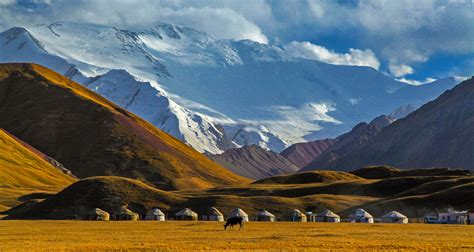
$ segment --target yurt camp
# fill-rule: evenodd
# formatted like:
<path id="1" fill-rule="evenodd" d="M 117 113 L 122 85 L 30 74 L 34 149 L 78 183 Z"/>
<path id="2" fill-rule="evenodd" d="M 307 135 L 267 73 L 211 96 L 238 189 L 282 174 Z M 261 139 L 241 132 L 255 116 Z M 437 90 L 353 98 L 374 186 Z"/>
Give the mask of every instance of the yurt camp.
<path id="1" fill-rule="evenodd" d="M 161 221 L 165 221 L 165 215 L 160 209 L 156 208 L 151 208 L 153 209 L 148 210 L 145 217 L 145 220 L 152 220 Z"/>
<path id="2" fill-rule="evenodd" d="M 190 209 L 188 208 L 186 208 L 180 211 L 175 214 L 176 220 L 180 220 L 197 221 L 198 219 L 198 214 Z"/>
<path id="3" fill-rule="evenodd" d="M 329 210 L 324 210 L 316 215 L 315 220 L 317 222 L 326 222 L 339 223 L 340 221 L 340 216 Z"/>
<path id="4" fill-rule="evenodd" d="M 307 216 L 299 210 L 298 209 L 294 209 L 291 216 L 291 221 L 296 222 L 306 222 L 307 220 Z"/>
<path id="5" fill-rule="evenodd" d="M 99 208 L 94 208 L 89 214 L 87 218 L 89 220 L 95 220 L 106 221 L 110 220 L 110 214 L 107 212 Z"/>
<path id="6" fill-rule="evenodd" d="M 384 223 L 401 223 L 403 224 L 408 223 L 408 218 L 404 215 L 396 211 L 392 211 L 386 214 L 381 217 L 381 222 Z"/>
<path id="7" fill-rule="evenodd" d="M 128 220 L 135 221 L 139 220 L 139 214 L 136 213 L 126 208 L 123 208 L 119 213 L 117 216 L 117 220 Z"/>
<path id="8" fill-rule="evenodd" d="M 354 213 L 349 215 L 349 218 L 350 222 L 359 223 L 374 223 L 374 221 L 373 216 L 363 209 L 357 209 Z"/>
<path id="9" fill-rule="evenodd" d="M 215 207 L 211 207 L 201 217 L 202 220 L 215 221 L 224 221 L 224 215 Z"/>
<path id="10" fill-rule="evenodd" d="M 242 217 L 244 222 L 248 222 L 249 221 L 248 214 L 245 212 L 240 208 L 237 208 L 235 209 L 231 212 L 230 217 Z"/>
<path id="11" fill-rule="evenodd" d="M 275 215 L 274 215 L 266 210 L 261 210 L 263 211 L 258 212 L 256 216 L 256 221 L 260 221 L 273 222 L 275 221 Z"/>

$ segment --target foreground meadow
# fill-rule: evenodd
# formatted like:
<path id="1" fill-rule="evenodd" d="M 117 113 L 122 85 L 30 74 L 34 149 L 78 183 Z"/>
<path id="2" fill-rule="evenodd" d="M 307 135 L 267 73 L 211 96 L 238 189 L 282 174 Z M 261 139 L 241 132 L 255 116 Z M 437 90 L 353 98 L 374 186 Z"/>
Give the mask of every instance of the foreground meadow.
<path id="1" fill-rule="evenodd" d="M 323 249 L 358 250 L 362 249 L 371 250 L 377 249 L 396 250 L 474 250 L 474 226 L 461 225 L 393 224 L 360 224 L 342 223 L 338 224 L 320 223 L 247 223 L 243 231 L 224 231 L 221 223 L 213 222 L 124 222 L 59 221 L 0 221 L 0 251 L 11 250 L 77 250 L 110 249 L 199 250 L 220 250 L 224 249 L 245 250 L 273 250 L 277 249 L 292 250 L 312 250 Z"/>

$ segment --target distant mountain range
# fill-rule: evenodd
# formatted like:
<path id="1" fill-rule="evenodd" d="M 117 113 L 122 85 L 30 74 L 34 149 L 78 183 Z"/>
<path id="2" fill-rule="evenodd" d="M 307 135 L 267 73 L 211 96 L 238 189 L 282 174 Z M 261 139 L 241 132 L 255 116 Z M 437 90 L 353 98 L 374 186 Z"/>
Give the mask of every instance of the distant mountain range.
<path id="1" fill-rule="evenodd" d="M 413 106 L 418 107 L 455 85 L 457 80 L 451 78 L 443 79 L 421 86 L 413 86 L 399 82 L 369 67 L 331 65 L 315 61 L 291 58 L 282 48 L 246 40 L 239 41 L 214 39 L 211 35 L 189 28 L 160 22 L 148 29 L 126 30 L 105 26 L 62 22 L 54 24 L 12 28 L 0 34 L 0 62 L 32 62 L 46 66 L 76 81 L 190 145 L 200 152 L 217 154 L 231 148 L 255 144 L 263 148 L 279 152 L 294 143 L 320 139 L 328 137 L 333 138 L 348 130 L 361 121 L 367 121 L 381 114 L 387 114 L 398 109 L 398 114 L 403 114 L 402 106 Z"/>
<path id="2" fill-rule="evenodd" d="M 370 165 L 389 165 L 404 168 L 418 168 L 441 167 L 458 168 L 474 170 L 474 129 L 473 125 L 474 121 L 474 79 L 472 78 L 461 83 L 451 90 L 447 91 L 435 100 L 427 103 L 417 110 L 405 117 L 381 129 L 377 129 L 378 133 L 352 148 L 345 151 L 342 155 L 338 153 L 332 154 L 331 150 L 312 161 L 304 170 L 321 169 L 342 170 L 346 171 Z M 321 158 L 330 154 L 331 158 Z M 336 144 L 331 147 L 335 148 Z"/>

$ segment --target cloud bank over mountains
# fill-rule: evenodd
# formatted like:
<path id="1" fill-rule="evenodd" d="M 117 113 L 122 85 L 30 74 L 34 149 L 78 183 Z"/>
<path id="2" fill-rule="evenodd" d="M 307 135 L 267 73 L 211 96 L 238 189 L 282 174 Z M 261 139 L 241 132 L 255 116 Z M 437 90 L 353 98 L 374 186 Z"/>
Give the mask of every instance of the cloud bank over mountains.
<path id="1" fill-rule="evenodd" d="M 115 26 L 119 28 L 140 27 L 150 27 L 158 21 L 169 22 L 198 29 L 223 39 L 247 39 L 267 44 L 274 44 L 285 48 L 294 56 L 322 61 L 327 63 L 370 66 L 399 78 L 422 73 L 415 70 L 425 64 L 430 64 L 436 74 L 467 75 L 474 64 L 474 46 L 472 42 L 474 35 L 474 9 L 470 0 L 400 0 L 396 1 L 382 0 L 331 1 L 325 0 L 290 0 L 286 1 L 264 0 L 245 1 L 229 0 L 125 0 L 98 1 L 86 0 L 71 1 L 65 0 L 0 0 L 0 29 L 6 29 L 12 26 L 27 25 L 60 21 L 85 22 Z M 445 70 L 436 62 L 429 61 L 436 55 L 449 55 L 456 64 Z"/>

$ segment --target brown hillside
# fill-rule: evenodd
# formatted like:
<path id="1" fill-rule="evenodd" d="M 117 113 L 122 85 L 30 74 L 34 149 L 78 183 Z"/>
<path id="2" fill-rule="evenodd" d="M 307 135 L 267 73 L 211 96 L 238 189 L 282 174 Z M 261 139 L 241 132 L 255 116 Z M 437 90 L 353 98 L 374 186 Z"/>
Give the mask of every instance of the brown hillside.
<path id="1" fill-rule="evenodd" d="M 126 111 L 100 96 L 59 74 L 41 66 L 32 64 L 1 64 L 0 72 L 0 126 L 6 129 L 38 149 L 62 163 L 76 175 L 81 178 L 100 175 L 115 175 L 140 179 L 161 188 L 169 189 L 186 188 L 202 188 L 220 185 L 242 184 L 248 181 L 232 173 L 211 161 L 206 157 L 174 138 L 134 115 Z"/>
<path id="2" fill-rule="evenodd" d="M 54 166 L 47 160 L 45 155 L 25 144 L 1 128 L 0 131 L 0 211 L 4 210 L 8 207 L 13 207 L 19 203 L 19 197 L 26 194 L 44 192 L 54 193 L 73 183 L 76 179 L 68 175 L 58 168 Z"/>
<path id="3" fill-rule="evenodd" d="M 313 172 L 308 172 L 292 174 L 283 176 L 277 176 L 260 180 L 253 183 L 256 184 L 304 184 L 313 183 L 334 182 L 351 181 L 356 180 L 360 180 L 361 178 L 355 175 L 348 173 L 343 172 L 327 171 L 311 171 Z"/>

